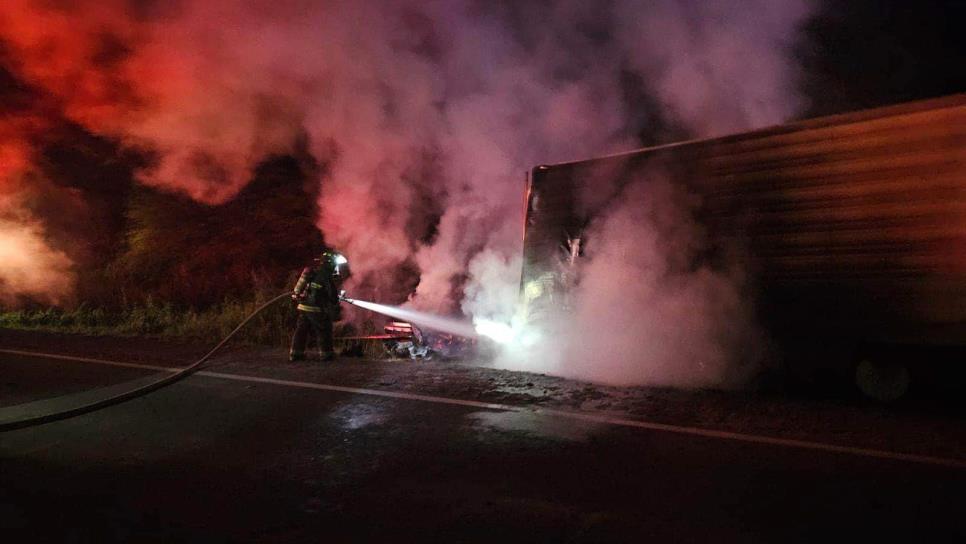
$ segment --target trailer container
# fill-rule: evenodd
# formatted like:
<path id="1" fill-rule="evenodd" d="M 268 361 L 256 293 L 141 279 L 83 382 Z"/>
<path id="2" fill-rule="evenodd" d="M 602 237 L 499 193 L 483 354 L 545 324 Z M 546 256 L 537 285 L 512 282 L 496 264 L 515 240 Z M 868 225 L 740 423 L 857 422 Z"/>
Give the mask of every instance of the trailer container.
<path id="1" fill-rule="evenodd" d="M 533 168 L 529 177 L 521 298 L 530 318 L 566 303 L 573 262 L 579 262 L 580 245 L 594 244 L 582 231 L 607 205 L 588 208 L 580 202 L 595 183 L 622 184 L 658 171 L 695 197 L 694 217 L 705 229 L 713 246 L 739 247 L 747 254 L 746 266 L 755 279 L 755 301 L 761 321 L 775 337 L 877 344 L 966 345 L 966 94 L 803 121 L 729 136 L 642 149 L 623 154 Z"/>

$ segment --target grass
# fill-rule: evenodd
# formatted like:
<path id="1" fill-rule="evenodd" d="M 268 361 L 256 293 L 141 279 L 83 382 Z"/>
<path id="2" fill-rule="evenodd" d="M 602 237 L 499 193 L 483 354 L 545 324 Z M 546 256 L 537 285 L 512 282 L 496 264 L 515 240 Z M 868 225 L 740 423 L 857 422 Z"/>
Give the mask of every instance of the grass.
<path id="1" fill-rule="evenodd" d="M 0 328 L 38 330 L 96 335 L 143 336 L 207 340 L 223 338 L 269 297 L 257 295 L 250 300 L 238 301 L 229 300 L 202 310 L 180 308 L 168 303 L 161 303 L 149 300 L 142 304 L 125 310 L 111 311 L 101 308 L 82 305 L 70 310 L 51 308 L 0 312 Z M 290 305 L 280 301 L 265 310 L 245 327 L 243 337 L 245 342 L 259 345 L 282 346 L 287 344 L 294 318 Z"/>
<path id="2" fill-rule="evenodd" d="M 143 336 L 208 340 L 223 338 L 256 309 L 277 293 L 257 293 L 250 300 L 228 300 L 204 309 L 180 308 L 172 304 L 151 300 L 124 310 L 112 311 L 83 304 L 73 309 L 49 308 L 0 312 L 0 328 L 38 330 L 98 335 L 127 336 Z M 240 336 L 246 343 L 273 346 L 287 345 L 295 319 L 294 311 L 284 299 L 264 310 L 247 325 Z"/>
<path id="3" fill-rule="evenodd" d="M 215 343 L 228 334 L 262 304 L 274 297 L 277 292 L 258 292 L 246 300 L 228 300 L 204 309 L 180 308 L 172 304 L 148 300 L 142 304 L 118 311 L 112 311 L 83 304 L 73 309 L 46 308 L 42 309 L 0 311 L 0 328 L 31 330 L 105 336 L 137 336 Z M 243 344 L 276 347 L 288 347 L 295 322 L 295 312 L 288 300 L 284 299 L 268 307 L 242 329 L 232 342 Z M 379 341 L 337 341 L 336 348 L 340 351 L 349 350 L 356 354 L 372 358 L 385 356 L 385 350 Z M 361 334 L 352 325 L 336 325 L 336 336 Z M 362 325 L 362 330 L 371 333 L 376 329 L 370 322 Z"/>

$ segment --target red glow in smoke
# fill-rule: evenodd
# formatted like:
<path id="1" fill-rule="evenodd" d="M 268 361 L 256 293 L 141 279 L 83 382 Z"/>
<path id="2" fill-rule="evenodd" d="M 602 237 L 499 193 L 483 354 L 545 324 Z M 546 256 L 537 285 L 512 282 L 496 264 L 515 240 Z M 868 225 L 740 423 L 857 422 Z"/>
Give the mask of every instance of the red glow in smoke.
<path id="1" fill-rule="evenodd" d="M 788 83 L 796 76 L 785 51 L 808 12 L 808 0 L 734 2 L 726 0 L 640 2 L 616 0 L 608 11 L 583 0 L 505 3 L 353 0 L 324 2 L 230 1 L 135 2 L 128 0 L 49 1 L 7 0 L 0 12 L 1 63 L 43 99 L 51 114 L 39 113 L 39 119 L 66 118 L 90 132 L 150 153 L 157 161 L 136 174 L 140 182 L 181 192 L 208 203 L 228 200 L 250 179 L 253 167 L 268 156 L 304 149 L 320 164 L 320 226 L 327 241 L 353 257 L 352 293 L 390 303 L 409 298 L 416 309 L 447 313 L 452 310 L 498 320 L 505 317 L 519 280 L 522 174 L 534 164 L 559 162 L 637 147 L 637 135 L 648 129 L 622 87 L 631 70 L 671 119 L 699 137 L 778 122 L 795 112 L 798 102 Z M 16 122 L 0 119 L 0 154 L 9 173 L 30 167 L 31 144 L 21 136 L 37 130 L 30 112 Z M 419 282 L 414 293 L 402 292 L 393 270 L 418 270 Z"/>

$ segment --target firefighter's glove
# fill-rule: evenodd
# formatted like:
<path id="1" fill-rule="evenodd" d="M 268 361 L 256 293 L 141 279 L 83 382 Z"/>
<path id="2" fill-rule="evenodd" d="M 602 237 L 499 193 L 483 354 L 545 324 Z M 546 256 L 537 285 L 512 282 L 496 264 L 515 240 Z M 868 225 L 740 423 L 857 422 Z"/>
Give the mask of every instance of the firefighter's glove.
<path id="1" fill-rule="evenodd" d="M 346 290 L 340 290 L 338 295 L 338 299 L 341 303 L 341 301 L 345 301 L 347 298 Z"/>

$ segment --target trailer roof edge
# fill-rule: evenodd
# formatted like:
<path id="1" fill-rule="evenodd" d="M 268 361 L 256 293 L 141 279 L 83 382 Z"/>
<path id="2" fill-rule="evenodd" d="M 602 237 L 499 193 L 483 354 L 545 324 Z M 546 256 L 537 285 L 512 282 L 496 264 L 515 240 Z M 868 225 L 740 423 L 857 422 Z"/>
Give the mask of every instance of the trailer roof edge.
<path id="1" fill-rule="evenodd" d="M 645 152 L 663 150 L 692 145 L 715 142 L 727 142 L 751 136 L 767 136 L 793 132 L 801 130 L 848 124 L 878 118 L 916 113 L 924 111 L 949 107 L 966 106 L 966 92 L 951 95 L 908 102 L 874 108 L 870 108 L 837 114 L 807 119 L 736 133 L 706 138 L 698 138 L 654 146 L 640 148 L 604 155 L 555 163 L 542 163 L 534 168 L 546 169 L 554 167 L 569 166 L 609 159 L 617 159 Z"/>

